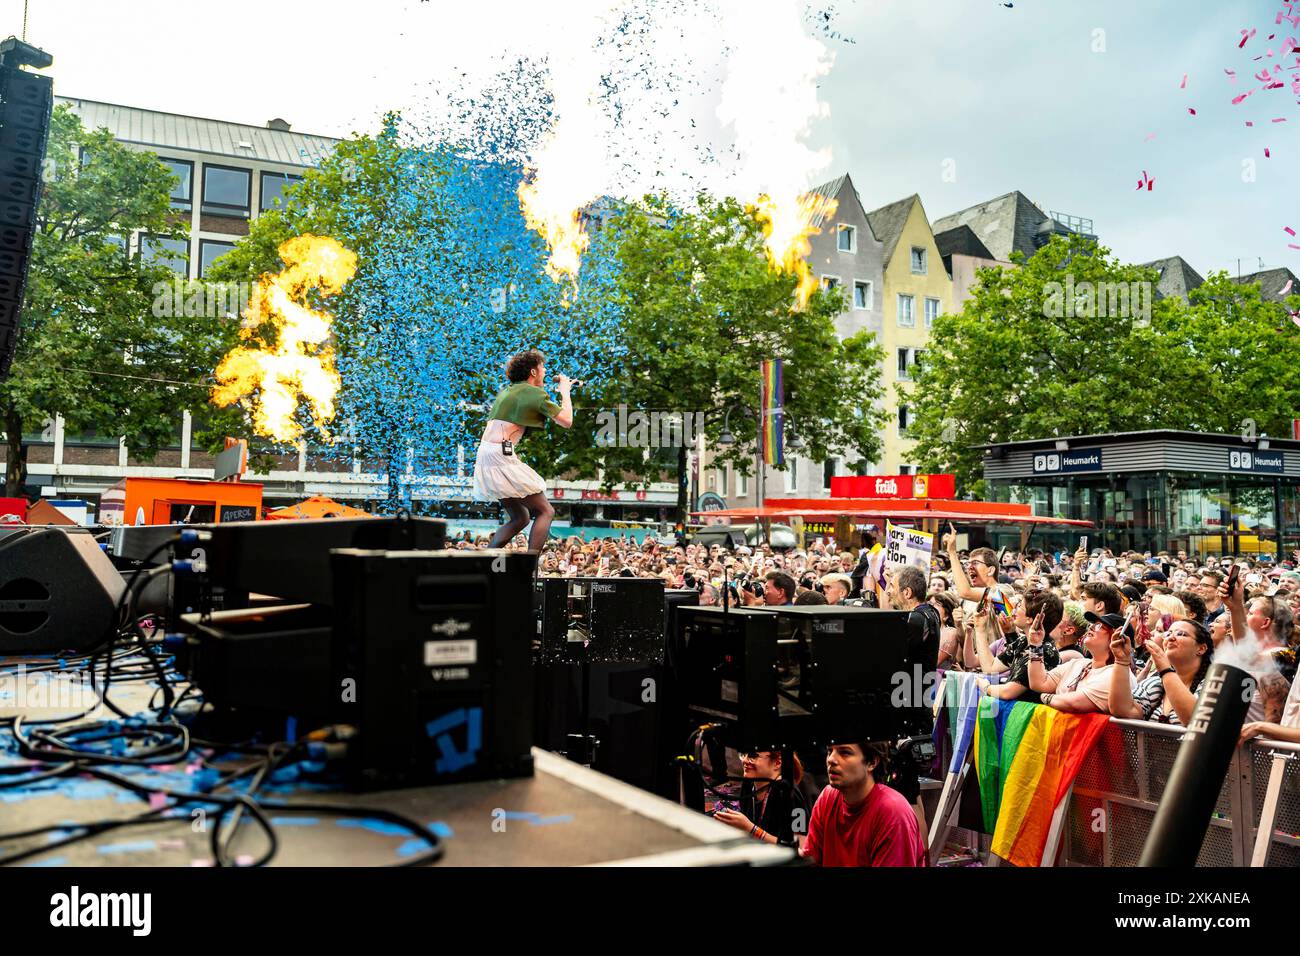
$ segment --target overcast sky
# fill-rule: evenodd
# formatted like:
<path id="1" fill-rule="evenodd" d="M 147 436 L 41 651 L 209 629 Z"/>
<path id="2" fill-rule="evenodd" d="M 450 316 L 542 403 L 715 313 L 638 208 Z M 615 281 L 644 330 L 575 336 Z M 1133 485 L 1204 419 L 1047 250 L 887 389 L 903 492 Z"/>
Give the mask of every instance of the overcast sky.
<path id="1" fill-rule="evenodd" d="M 1295 173 L 1300 167 L 1300 108 L 1289 88 L 1256 93 L 1239 106 L 1230 98 L 1260 85 L 1251 74 L 1279 62 L 1283 39 L 1300 31 L 1272 24 L 1282 0 L 1016 0 L 1010 10 L 994 0 L 836 0 L 832 27 L 853 43 L 808 26 L 832 62 L 818 89 L 829 114 L 812 124 L 808 142 L 830 152 L 822 180 L 849 171 L 869 209 L 918 192 L 931 220 L 1017 188 L 1048 209 L 1091 218 L 1102 241 L 1125 260 L 1139 262 L 1181 253 L 1198 271 L 1283 266 L 1300 269 L 1300 251 L 1288 249 L 1284 225 L 1300 230 Z M 332 135 L 372 130 L 385 108 L 419 109 L 433 84 L 469 83 L 518 55 L 544 57 L 580 76 L 602 60 L 590 52 L 609 28 L 599 17 L 609 2 L 510 0 L 369 0 L 365 3 L 286 0 L 29 0 L 28 40 L 52 53 L 58 94 L 256 124 L 281 115 L 301 131 Z M 662 122 L 641 166 L 697 166 L 699 138 L 717 137 L 720 28 L 696 0 L 631 0 L 641 9 L 658 8 L 661 34 L 651 46 L 664 74 L 683 77 L 679 108 Z M 0 0 L 0 34 L 21 32 L 23 0 Z M 1152 191 L 1135 189 L 1144 169 L 1156 182 Z M 1236 45 L 1248 26 L 1260 30 L 1242 51 Z M 1254 182 L 1242 175 L 1245 160 L 1255 160 Z M 687 130 L 688 114 L 707 132 Z"/>

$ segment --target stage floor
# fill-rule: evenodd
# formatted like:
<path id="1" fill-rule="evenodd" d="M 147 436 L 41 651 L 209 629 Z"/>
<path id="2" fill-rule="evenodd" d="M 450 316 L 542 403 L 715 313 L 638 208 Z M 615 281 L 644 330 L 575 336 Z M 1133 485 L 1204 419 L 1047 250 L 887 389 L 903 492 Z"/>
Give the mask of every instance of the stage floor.
<path id="1" fill-rule="evenodd" d="M 534 777 L 365 793 L 326 788 L 315 782 L 275 782 L 259 792 L 265 799 L 294 803 L 325 803 L 387 809 L 420 821 L 444 839 L 445 854 L 438 866 L 572 866 L 626 863 L 641 865 L 778 864 L 795 861 L 793 851 L 756 841 L 706 816 L 545 751 L 534 749 Z M 12 833 L 52 825 L 68 827 L 135 816 L 151 808 L 145 798 L 101 780 L 79 776 L 48 780 L 20 787 L 3 787 L 3 782 L 32 772 L 14 773 L 20 763 L 8 722 L 0 732 L 0 763 L 0 781 L 0 833 Z M 267 810 L 280 846 L 270 866 L 378 866 L 395 864 L 422 852 L 428 845 L 405 829 L 386 821 L 355 817 Z M 125 827 L 29 858 L 22 865 L 59 866 L 204 866 L 212 862 L 205 822 L 194 819 L 191 806 L 179 806 L 171 819 Z M 182 762 L 158 768 L 109 768 L 147 785 L 187 791 L 197 789 L 194 769 Z M 261 855 L 267 843 L 261 828 L 245 820 L 230 853 L 236 857 Z M 112 687 L 113 700 L 125 709 L 129 700 L 143 706 L 153 688 L 144 683 Z M 0 843 L 0 856 L 52 842 L 59 836 L 41 835 Z M 0 699 L 0 720 L 20 712 L 11 703 Z M 24 720 L 35 720 L 58 712 L 23 709 Z"/>

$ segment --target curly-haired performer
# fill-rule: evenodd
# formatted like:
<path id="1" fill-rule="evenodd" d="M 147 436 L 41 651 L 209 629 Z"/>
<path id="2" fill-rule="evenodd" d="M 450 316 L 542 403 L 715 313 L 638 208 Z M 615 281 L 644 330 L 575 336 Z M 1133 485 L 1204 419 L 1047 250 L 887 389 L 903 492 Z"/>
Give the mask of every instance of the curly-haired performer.
<path id="1" fill-rule="evenodd" d="M 474 492 L 477 499 L 498 500 L 507 513 L 507 520 L 495 533 L 489 545 L 494 548 L 504 546 L 532 520 L 528 543 L 530 551 L 539 552 L 547 542 L 554 511 L 546 497 L 544 480 L 517 456 L 514 446 L 529 428 L 541 427 L 548 418 L 565 428 L 571 427 L 573 419 L 569 379 L 563 375 L 558 376 L 559 405 L 551 401 L 542 386 L 545 380 L 545 357 L 535 349 L 514 355 L 507 365 L 507 376 L 511 384 L 501 390 L 493 403 L 477 453 L 474 471 Z"/>

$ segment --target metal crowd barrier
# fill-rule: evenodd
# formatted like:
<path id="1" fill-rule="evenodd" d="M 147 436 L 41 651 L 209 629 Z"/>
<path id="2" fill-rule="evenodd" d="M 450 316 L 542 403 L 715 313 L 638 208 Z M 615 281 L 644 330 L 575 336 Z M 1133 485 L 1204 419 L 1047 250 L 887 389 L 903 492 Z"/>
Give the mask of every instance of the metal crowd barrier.
<path id="1" fill-rule="evenodd" d="M 1136 866 L 1176 756 L 1183 728 L 1147 722 L 1114 718 L 1083 766 L 1069 795 L 1060 865 Z M 1197 861 L 1197 866 L 1300 866 L 1300 745 L 1256 739 L 1235 751 Z"/>
<path id="2" fill-rule="evenodd" d="M 1059 812 L 1043 859 L 1046 866 L 1137 866 L 1176 755 L 1184 728 L 1150 722 L 1113 718 L 1085 761 Z M 1235 751 L 1197 861 L 1198 866 L 1300 867 L 1300 745 L 1256 739 Z M 989 836 L 952 826 L 952 838 L 970 847 L 972 855 L 993 866 L 1002 862 L 988 853 Z"/>

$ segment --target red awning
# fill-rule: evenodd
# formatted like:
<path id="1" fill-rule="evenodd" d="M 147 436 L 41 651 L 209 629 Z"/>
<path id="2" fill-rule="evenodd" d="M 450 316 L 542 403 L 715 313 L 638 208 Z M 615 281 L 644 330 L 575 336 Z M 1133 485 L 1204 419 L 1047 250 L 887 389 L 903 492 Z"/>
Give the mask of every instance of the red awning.
<path id="1" fill-rule="evenodd" d="M 945 508 L 950 502 L 938 500 L 925 502 L 919 508 L 916 501 L 907 499 L 907 506 L 892 505 L 888 499 L 858 505 L 847 502 L 843 505 L 833 505 L 829 500 L 821 507 L 778 505 L 697 512 L 691 514 L 697 517 L 721 517 L 749 519 L 801 517 L 806 520 L 834 520 L 840 516 L 914 521 L 925 519 L 935 519 L 967 524 L 1000 524 L 1092 528 L 1094 523 L 1087 521 L 1035 515 L 1023 512 L 1022 507 L 978 502 L 961 502 L 961 510 Z M 990 505 L 990 510 L 965 510 L 982 504 Z M 998 511 L 999 506 L 1008 511 Z"/>

